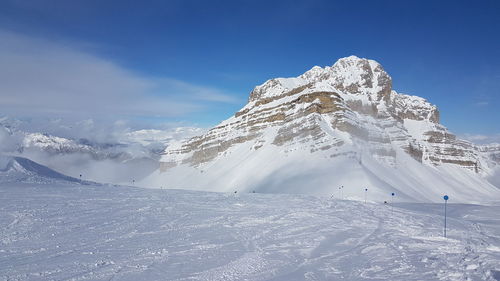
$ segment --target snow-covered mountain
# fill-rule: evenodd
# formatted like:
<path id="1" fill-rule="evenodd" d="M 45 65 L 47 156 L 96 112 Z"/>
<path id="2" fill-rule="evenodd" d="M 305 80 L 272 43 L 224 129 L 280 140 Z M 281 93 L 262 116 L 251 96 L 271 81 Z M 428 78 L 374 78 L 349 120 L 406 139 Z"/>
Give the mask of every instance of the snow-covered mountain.
<path id="1" fill-rule="evenodd" d="M 82 175 L 84 179 L 102 182 L 119 183 L 130 183 L 148 175 L 158 168 L 161 153 L 170 142 L 202 132 L 200 128 L 180 127 L 167 130 L 127 130 L 114 133 L 115 137 L 102 141 L 97 140 L 92 136 L 91 129 L 89 134 L 73 132 L 79 129 L 77 125 L 66 134 L 80 137 L 70 137 L 38 132 L 43 128 L 40 128 L 35 124 L 31 125 L 29 122 L 4 117 L 0 119 L 0 152 L 10 155 L 14 155 L 27 158 L 47 166 L 68 175 L 75 177 Z M 61 131 L 57 128 L 51 131 Z"/>
<path id="2" fill-rule="evenodd" d="M 26 158 L 20 157 L 0 155 L 0 183 L 34 183 L 38 184 L 43 183 L 52 183 L 56 182 L 61 183 L 76 183 L 89 184 L 90 182 L 85 181 L 64 175 L 45 166 L 39 164 Z"/>
<path id="3" fill-rule="evenodd" d="M 392 79 L 376 61 L 351 56 L 339 60 L 331 67 L 314 67 L 298 77 L 271 79 L 251 91 L 248 103 L 236 114 L 200 136 L 171 145 L 164 152 L 159 170 L 142 182 L 147 185 L 222 191 L 237 190 L 289 193 L 329 193 L 335 196 L 362 199 L 366 188 L 380 200 L 387 199 L 388 194 L 395 192 L 401 200 L 440 201 L 443 193 L 448 193 L 458 201 L 482 201 L 500 197 L 500 190 L 485 179 L 497 172 L 499 146 L 483 147 L 459 139 L 439 123 L 439 110 L 423 98 L 399 93 L 392 89 Z"/>

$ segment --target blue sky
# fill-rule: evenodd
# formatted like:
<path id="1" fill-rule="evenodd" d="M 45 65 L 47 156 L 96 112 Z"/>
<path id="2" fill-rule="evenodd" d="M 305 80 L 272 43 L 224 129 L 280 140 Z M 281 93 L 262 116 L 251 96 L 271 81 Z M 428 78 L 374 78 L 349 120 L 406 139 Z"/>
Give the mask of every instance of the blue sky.
<path id="1" fill-rule="evenodd" d="M 0 87 L 0 110 L 9 115 L 30 116 L 59 116 L 70 115 L 76 118 L 133 119 L 147 123 L 176 122 L 206 126 L 214 125 L 232 115 L 244 105 L 252 88 L 270 78 L 297 76 L 316 65 L 332 65 L 338 58 L 353 55 L 377 60 L 393 78 L 393 86 L 396 91 L 424 97 L 440 108 L 442 123 L 455 133 L 478 135 L 500 135 L 500 105 L 500 1 L 127 1 L 66 1 L 62 0 L 30 1 L 0 0 L 0 66 L 0 73 L 8 87 Z M 41 92 L 24 96 L 30 85 Z M 22 95 L 25 104 L 13 97 Z"/>

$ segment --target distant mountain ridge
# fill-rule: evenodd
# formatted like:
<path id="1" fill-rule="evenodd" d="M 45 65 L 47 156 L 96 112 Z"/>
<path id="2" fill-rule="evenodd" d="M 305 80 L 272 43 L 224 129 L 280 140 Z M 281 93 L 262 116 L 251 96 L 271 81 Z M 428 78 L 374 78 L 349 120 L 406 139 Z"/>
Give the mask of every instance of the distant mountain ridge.
<path id="1" fill-rule="evenodd" d="M 351 197 L 362 198 L 364 186 L 372 186 L 381 198 L 389 190 L 396 190 L 409 200 L 433 200 L 433 191 L 429 190 L 430 179 L 434 178 L 443 191 L 456 191 L 464 202 L 469 196 L 483 198 L 486 194 L 498 196 L 498 190 L 484 178 L 498 171 L 500 146 L 479 146 L 459 139 L 439 123 L 439 110 L 423 98 L 398 93 L 392 89 L 392 79 L 376 61 L 351 56 L 339 60 L 331 67 L 315 67 L 296 78 L 278 78 L 269 80 L 252 90 L 247 104 L 232 117 L 200 136 L 168 146 L 161 160 L 160 169 L 146 180 L 145 184 L 221 191 L 234 189 L 257 190 L 265 192 L 334 193 L 338 186 L 356 184 L 357 191 L 350 192 Z M 470 191 L 480 189 L 481 196 L 474 196 Z M 465 173 L 466 178 L 456 180 L 459 173 Z"/>
<path id="2" fill-rule="evenodd" d="M 190 127 L 181 127 L 165 130 L 139 130 L 123 129 L 115 132 L 111 129 L 107 134 L 112 138 L 105 138 L 99 126 L 96 130 L 98 137 L 92 134 L 93 130 L 88 128 L 80 132 L 78 128 L 79 122 L 74 125 L 65 125 L 54 122 L 47 121 L 49 128 L 42 127 L 43 120 L 22 120 L 5 117 L 0 117 L 0 153 L 27 158 L 46 166 L 77 178 L 81 173 L 85 179 L 101 182 L 128 184 L 135 180 L 142 179 L 159 167 L 160 154 L 171 141 L 187 136 L 192 136 L 200 133 L 202 129 Z"/>

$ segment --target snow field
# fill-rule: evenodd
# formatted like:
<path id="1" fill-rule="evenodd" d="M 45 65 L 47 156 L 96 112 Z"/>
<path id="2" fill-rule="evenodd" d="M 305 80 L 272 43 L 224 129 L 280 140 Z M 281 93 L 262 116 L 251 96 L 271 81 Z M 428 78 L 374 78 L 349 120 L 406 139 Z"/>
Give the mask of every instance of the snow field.
<path id="1" fill-rule="evenodd" d="M 500 206 L 449 205 L 448 238 L 442 238 L 442 205 L 401 203 L 394 206 L 300 195 L 245 193 L 214 193 L 193 191 L 145 189 L 124 187 L 82 185 L 67 183 L 39 184 L 5 183 L 0 185 L 0 280 L 339 280 L 499 280 L 500 268 L 500 230 L 497 216 Z"/>

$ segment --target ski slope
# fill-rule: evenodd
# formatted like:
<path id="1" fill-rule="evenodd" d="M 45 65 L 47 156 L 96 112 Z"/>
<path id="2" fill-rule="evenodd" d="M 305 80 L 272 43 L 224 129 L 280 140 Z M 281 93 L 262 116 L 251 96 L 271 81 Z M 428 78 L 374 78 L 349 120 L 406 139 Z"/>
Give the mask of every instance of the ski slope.
<path id="1" fill-rule="evenodd" d="M 0 183 L 0 280 L 341 280 L 500 280 L 500 204 L 490 206 L 449 204 L 448 238 L 443 238 L 443 204 L 398 203 L 391 205 L 300 195 L 245 193 L 216 193 L 181 190 L 146 189 L 120 186 L 88 185 L 60 181 L 46 184 L 21 182 Z"/>
<path id="2" fill-rule="evenodd" d="M 144 187 L 187 189 L 192 189 L 205 191 L 228 192 L 235 190 L 250 192 L 255 191 L 262 193 L 291 193 L 329 196 L 333 193 L 338 198 L 338 187 L 344 186 L 344 198 L 355 200 L 363 200 L 365 187 L 372 193 L 371 200 L 381 202 L 388 199 L 388 195 L 393 192 L 406 202 L 440 202 L 443 194 L 449 194 L 456 202 L 482 204 L 500 200 L 500 189 L 473 172 L 453 165 L 445 164 L 438 166 L 424 165 L 411 157 L 399 148 L 395 148 L 397 165 L 393 167 L 376 160 L 367 152 L 357 155 L 348 153 L 334 157 L 327 151 L 318 151 L 313 154 L 299 146 L 289 150 L 272 145 L 264 146 L 256 150 L 252 149 L 252 143 L 243 143 L 228 149 L 226 155 L 199 166 L 181 165 L 162 171 L 158 170 L 138 183 Z"/>

